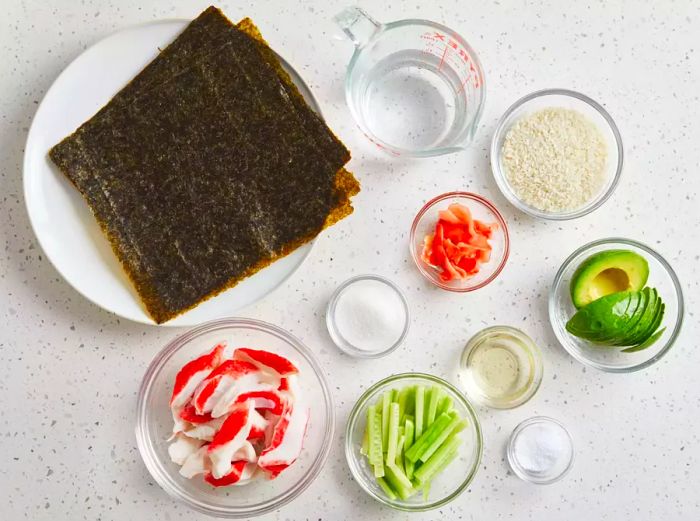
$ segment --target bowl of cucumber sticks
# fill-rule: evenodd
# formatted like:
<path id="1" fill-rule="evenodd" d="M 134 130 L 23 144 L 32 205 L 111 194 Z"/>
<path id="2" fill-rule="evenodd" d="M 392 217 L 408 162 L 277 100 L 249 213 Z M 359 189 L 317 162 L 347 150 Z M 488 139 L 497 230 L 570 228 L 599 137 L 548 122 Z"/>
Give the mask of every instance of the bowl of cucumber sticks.
<path id="1" fill-rule="evenodd" d="M 445 505 L 465 491 L 475 476 L 481 460 L 483 447 L 481 428 L 474 408 L 460 391 L 448 382 L 435 376 L 419 373 L 404 373 L 388 377 L 371 386 L 359 399 L 351 411 L 347 424 L 345 450 L 347 462 L 355 479 L 368 494 L 380 502 L 395 509 L 406 511 L 425 511 Z"/>

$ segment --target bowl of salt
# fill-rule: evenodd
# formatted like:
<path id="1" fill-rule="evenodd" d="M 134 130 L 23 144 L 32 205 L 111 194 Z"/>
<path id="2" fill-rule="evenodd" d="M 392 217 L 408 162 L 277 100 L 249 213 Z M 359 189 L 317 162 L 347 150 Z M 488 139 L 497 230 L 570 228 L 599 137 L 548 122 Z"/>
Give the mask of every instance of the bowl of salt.
<path id="1" fill-rule="evenodd" d="M 543 416 L 539 416 L 525 420 L 516 427 L 510 437 L 507 448 L 507 458 L 514 473 L 520 478 L 533 484 L 550 484 L 558 481 L 564 477 L 572 467 L 574 458 L 573 440 L 565 426 L 555 419 Z"/>

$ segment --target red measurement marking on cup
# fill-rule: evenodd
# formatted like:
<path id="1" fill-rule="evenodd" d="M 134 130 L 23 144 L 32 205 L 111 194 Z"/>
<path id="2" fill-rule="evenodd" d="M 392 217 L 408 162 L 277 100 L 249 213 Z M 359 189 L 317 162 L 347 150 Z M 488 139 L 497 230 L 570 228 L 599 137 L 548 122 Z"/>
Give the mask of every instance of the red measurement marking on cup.
<path id="1" fill-rule="evenodd" d="M 421 37 L 425 42 L 424 52 L 436 56 L 440 56 L 440 61 L 438 67 L 438 73 L 447 62 L 452 66 L 462 79 L 457 93 L 463 92 L 469 83 L 475 90 L 481 86 L 481 82 L 479 74 L 470 55 L 460 43 L 447 35 L 437 31 L 423 33 Z M 456 55 L 457 59 L 453 59 Z"/>
<path id="2" fill-rule="evenodd" d="M 448 49 L 448 48 L 446 45 L 445 48 L 443 52 L 439 63 L 438 70 L 439 72 L 442 68 L 442 66 L 445 60 L 445 57 L 447 53 Z"/>

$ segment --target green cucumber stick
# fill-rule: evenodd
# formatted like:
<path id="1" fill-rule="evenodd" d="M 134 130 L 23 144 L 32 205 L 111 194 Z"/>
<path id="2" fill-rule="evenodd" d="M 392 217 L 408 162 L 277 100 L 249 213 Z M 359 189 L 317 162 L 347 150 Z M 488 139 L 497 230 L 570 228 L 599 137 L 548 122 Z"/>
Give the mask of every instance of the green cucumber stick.
<path id="1" fill-rule="evenodd" d="M 383 477 L 377 477 L 376 480 L 380 487 L 384 492 L 390 499 L 394 500 L 398 497 L 394 491 L 388 483 Z"/>
<path id="2" fill-rule="evenodd" d="M 375 478 L 380 478 L 385 476 L 385 469 L 384 465 L 382 463 L 378 464 L 373 467 L 374 471 L 374 474 Z"/>
<path id="3" fill-rule="evenodd" d="M 415 490 L 411 481 L 407 477 L 402 470 L 395 465 L 391 464 L 387 464 L 385 467 L 387 477 L 389 482 L 403 500 L 414 494 Z"/>
<path id="4" fill-rule="evenodd" d="M 361 445 L 360 453 L 363 455 L 368 456 L 369 452 L 369 434 L 368 421 L 367 424 L 365 428 Z"/>
<path id="5" fill-rule="evenodd" d="M 367 418 L 367 428 L 369 441 L 368 454 L 369 463 L 374 466 L 381 465 L 383 460 L 382 449 L 381 419 L 379 411 L 375 405 L 368 407 Z"/>
<path id="6" fill-rule="evenodd" d="M 462 430 L 464 426 L 464 422 L 457 417 L 451 417 L 451 418 L 447 426 L 433 438 L 429 443 L 422 447 L 418 459 L 424 463 L 436 452 L 449 436 L 456 432 L 458 432 Z"/>
<path id="7" fill-rule="evenodd" d="M 395 461 L 396 457 L 398 438 L 399 416 L 399 406 L 397 402 L 391 402 L 389 410 L 388 435 L 387 442 L 387 464 L 391 464 Z"/>
<path id="8" fill-rule="evenodd" d="M 438 466 L 436 470 L 434 475 L 435 477 L 439 475 L 458 455 L 458 449 L 456 448 L 450 452 L 446 455 L 443 461 L 440 466 Z"/>
<path id="9" fill-rule="evenodd" d="M 405 438 L 404 445 L 404 454 L 402 455 L 404 462 L 404 469 L 406 474 L 409 479 L 413 477 L 414 464 L 408 460 L 405 456 L 405 452 L 410 448 L 413 443 L 414 429 L 414 423 L 412 417 L 407 416 L 405 420 L 404 433 Z"/>
<path id="10" fill-rule="evenodd" d="M 445 394 L 444 393 L 438 404 L 437 412 L 436 413 L 438 416 L 443 413 L 450 412 L 453 407 L 453 402 L 449 395 Z"/>
<path id="11" fill-rule="evenodd" d="M 415 425 L 411 416 L 406 416 L 404 425 L 405 443 L 404 450 L 406 451 L 410 448 L 414 441 L 414 431 Z"/>
<path id="12" fill-rule="evenodd" d="M 416 439 L 420 437 L 423 431 L 424 425 L 424 407 L 425 391 L 425 387 L 421 385 L 417 385 L 415 393 L 415 434 L 414 436 Z"/>
<path id="13" fill-rule="evenodd" d="M 404 463 L 404 452 L 403 448 L 405 443 L 405 434 L 400 434 L 398 440 L 396 456 L 395 462 L 396 466 L 402 470 L 405 470 Z"/>
<path id="14" fill-rule="evenodd" d="M 445 460 L 449 458 L 451 452 L 455 451 L 462 441 L 456 434 L 448 438 L 436 452 L 419 468 L 414 473 L 414 477 L 418 482 L 422 484 L 432 479 L 440 469 L 441 466 L 445 464 Z"/>
<path id="15" fill-rule="evenodd" d="M 416 386 L 409 386 L 405 388 L 406 392 L 406 401 L 405 406 L 404 415 L 408 415 L 415 416 L 415 406 Z"/>
<path id="16" fill-rule="evenodd" d="M 409 460 L 404 456 L 404 464 L 405 472 L 408 478 L 412 479 L 414 475 L 414 472 L 415 464 Z"/>
<path id="17" fill-rule="evenodd" d="M 453 421 L 453 418 L 447 414 L 442 414 L 437 419 L 413 444 L 406 454 L 406 457 L 410 460 L 414 462 L 418 461 L 425 450 L 433 444 L 450 425 Z M 446 435 L 440 439 L 444 440 L 448 436 Z"/>
<path id="18" fill-rule="evenodd" d="M 423 425 L 423 432 L 429 427 L 428 418 L 429 406 L 432 394 L 433 394 L 433 387 L 428 387 L 425 389 L 424 402 Z"/>
<path id="19" fill-rule="evenodd" d="M 391 400 L 392 402 L 396 402 L 398 401 L 399 391 L 396 389 L 392 389 L 391 392 Z"/>
<path id="20" fill-rule="evenodd" d="M 387 451 L 388 446 L 387 446 L 389 430 L 389 412 L 391 401 L 391 393 L 392 392 L 388 391 L 383 394 L 382 399 L 381 415 L 382 443 L 383 452 Z"/>
<path id="21" fill-rule="evenodd" d="M 444 391 L 440 388 L 436 386 L 433 386 L 431 391 L 429 405 L 428 403 L 427 424 L 428 426 L 432 424 L 435 420 L 439 401 L 440 401 L 444 394 Z"/>
<path id="22" fill-rule="evenodd" d="M 398 397 L 397 401 L 399 405 L 400 418 L 400 422 L 403 422 L 405 415 L 407 414 L 406 409 L 408 398 L 412 388 L 410 386 L 406 386 L 399 391 Z"/>
<path id="23" fill-rule="evenodd" d="M 425 486 L 426 487 L 430 488 L 430 485 L 434 479 L 436 479 L 445 469 L 458 455 L 458 450 L 454 448 L 451 452 L 446 455 L 442 462 L 432 473 L 432 477 L 428 478 L 425 482 L 419 483 L 416 479 L 414 485 L 417 490 L 421 489 L 425 490 Z"/>
<path id="24" fill-rule="evenodd" d="M 429 481 L 425 483 L 425 484 L 422 491 L 423 500 L 425 503 L 428 499 L 430 488 L 430 481 Z"/>

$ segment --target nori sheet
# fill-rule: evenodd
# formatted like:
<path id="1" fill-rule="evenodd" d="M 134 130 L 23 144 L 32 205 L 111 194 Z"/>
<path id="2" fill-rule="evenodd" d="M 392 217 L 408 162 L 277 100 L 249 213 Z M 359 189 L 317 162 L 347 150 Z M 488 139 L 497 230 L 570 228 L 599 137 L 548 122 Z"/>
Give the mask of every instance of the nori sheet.
<path id="1" fill-rule="evenodd" d="M 310 109 L 249 20 L 238 30 L 216 8 L 209 8 L 149 65 L 92 118 L 50 151 L 50 157 L 83 194 L 154 321 L 162 323 L 229 287 L 312 239 L 323 229 L 352 212 L 349 198 L 360 190 L 355 178 L 342 168 L 350 154 L 318 116 Z"/>

